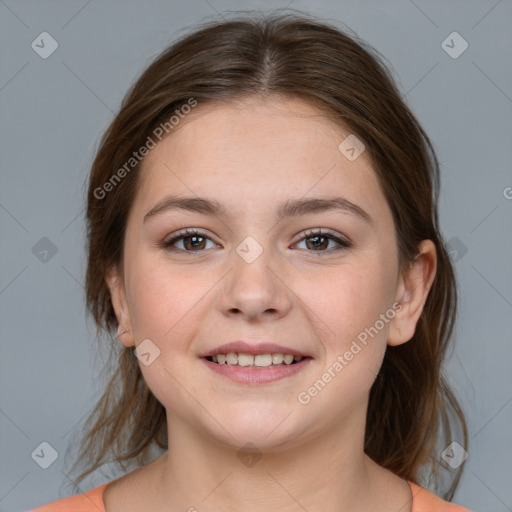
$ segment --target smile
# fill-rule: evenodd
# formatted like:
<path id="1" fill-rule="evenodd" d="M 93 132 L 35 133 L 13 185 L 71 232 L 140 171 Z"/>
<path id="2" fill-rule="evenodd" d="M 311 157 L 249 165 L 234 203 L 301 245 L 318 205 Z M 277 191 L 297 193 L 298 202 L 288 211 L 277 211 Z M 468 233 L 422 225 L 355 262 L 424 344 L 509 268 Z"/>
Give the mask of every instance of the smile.
<path id="1" fill-rule="evenodd" d="M 260 384 L 273 382 L 288 377 L 292 376 L 303 370 L 312 361 L 311 357 L 296 356 L 292 354 L 272 353 L 254 355 L 245 353 L 237 353 L 232 352 L 225 354 L 219 354 L 201 358 L 209 368 L 218 374 L 235 382 L 246 384 Z"/>

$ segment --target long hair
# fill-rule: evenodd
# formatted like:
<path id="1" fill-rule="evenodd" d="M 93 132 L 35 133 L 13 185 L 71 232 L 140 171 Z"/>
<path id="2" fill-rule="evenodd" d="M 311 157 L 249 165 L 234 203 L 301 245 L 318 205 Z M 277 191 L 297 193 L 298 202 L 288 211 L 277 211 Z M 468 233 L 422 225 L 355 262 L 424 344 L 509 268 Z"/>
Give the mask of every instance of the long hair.
<path id="1" fill-rule="evenodd" d="M 146 385 L 133 349 L 124 347 L 113 336 L 118 326 L 105 276 L 110 265 L 121 266 L 127 217 L 137 190 L 140 162 L 130 160 L 157 128 L 194 100 L 201 106 L 215 102 L 274 95 L 301 99 L 316 107 L 326 117 L 363 140 L 392 213 L 398 242 L 399 270 L 405 273 L 418 253 L 418 244 L 425 239 L 432 239 L 437 251 L 437 272 L 412 339 L 403 345 L 387 348 L 381 369 L 370 391 L 365 436 L 365 453 L 380 465 L 405 478 L 421 484 L 427 481 L 444 499 L 452 499 L 463 465 L 453 471 L 443 463 L 441 452 L 456 438 L 463 447 L 468 447 L 465 417 L 443 374 L 442 367 L 456 319 L 457 295 L 454 271 L 438 226 L 439 165 L 432 143 L 404 101 L 381 54 L 353 34 L 305 14 L 283 13 L 239 15 L 231 20 L 210 21 L 181 37 L 154 59 L 128 91 L 116 116 L 101 138 L 90 172 L 87 196 L 87 265 L 85 287 L 87 310 L 95 321 L 97 341 L 106 333 L 110 349 L 110 380 L 84 426 L 77 464 L 85 465 L 85 470 L 74 480 L 76 484 L 105 463 L 114 463 L 125 469 L 127 463 L 143 465 L 150 461 L 152 449 L 168 449 L 166 411 Z M 441 484 L 442 474 L 448 475 L 449 484 Z"/>

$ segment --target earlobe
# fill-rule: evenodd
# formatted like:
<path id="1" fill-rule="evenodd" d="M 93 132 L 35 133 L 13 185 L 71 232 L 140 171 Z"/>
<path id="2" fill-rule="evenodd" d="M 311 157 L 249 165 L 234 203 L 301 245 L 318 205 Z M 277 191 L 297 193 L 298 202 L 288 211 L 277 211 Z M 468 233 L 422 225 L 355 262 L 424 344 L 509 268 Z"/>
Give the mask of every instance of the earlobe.
<path id="1" fill-rule="evenodd" d="M 411 295 L 411 291 L 406 289 L 402 295 L 395 310 L 396 311 L 395 316 L 391 322 L 388 337 L 387 344 L 391 346 L 396 346 L 404 343 L 410 340 L 415 332 L 410 333 L 410 326 L 408 320 L 410 316 L 409 309 L 409 303 Z"/>
<path id="2" fill-rule="evenodd" d="M 435 277 L 437 265 L 436 249 L 434 243 L 430 240 L 423 240 L 419 247 L 419 253 L 406 276 L 402 277 L 399 287 L 399 293 L 397 301 L 401 305 L 391 323 L 388 338 L 387 345 L 394 346 L 400 345 L 410 340 L 414 335 L 417 323 L 422 312 Z"/>
<path id="3" fill-rule="evenodd" d="M 131 321 L 125 292 L 123 280 L 115 267 L 113 267 L 106 272 L 105 279 L 108 287 L 109 287 L 111 299 L 118 323 L 118 337 L 122 344 L 127 347 L 134 346 L 135 343 L 132 331 Z"/>
<path id="4" fill-rule="evenodd" d="M 122 335 L 126 334 L 130 335 L 131 331 L 130 330 L 125 328 L 121 325 L 119 325 L 117 333 L 117 335 L 122 344 L 126 346 L 133 346 L 131 342 L 128 341 L 127 342 L 125 338 L 121 338 Z"/>

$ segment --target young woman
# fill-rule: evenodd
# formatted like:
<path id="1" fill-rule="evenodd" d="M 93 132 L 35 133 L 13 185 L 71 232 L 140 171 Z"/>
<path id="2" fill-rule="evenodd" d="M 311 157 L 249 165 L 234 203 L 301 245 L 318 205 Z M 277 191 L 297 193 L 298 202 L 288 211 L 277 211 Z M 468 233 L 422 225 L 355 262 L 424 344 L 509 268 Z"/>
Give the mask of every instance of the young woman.
<path id="1" fill-rule="evenodd" d="M 169 47 L 149 66 L 125 97 L 120 110 L 103 137 L 90 176 L 87 211 L 88 231 L 87 305 L 100 331 L 119 334 L 112 348 L 118 366 L 86 426 L 80 461 L 87 464 L 76 483 L 109 461 L 140 466 L 121 477 L 81 494 L 42 507 L 36 511 L 196 511 L 451 512 L 468 510 L 450 503 L 463 465 L 452 471 L 446 457 L 460 457 L 468 440 L 463 413 L 440 372 L 455 321 L 456 293 L 454 274 L 438 225 L 439 168 L 431 142 L 405 103 L 375 49 L 335 27 L 305 15 L 250 16 L 206 24 Z M 426 481 L 441 497 L 421 486 Z"/>

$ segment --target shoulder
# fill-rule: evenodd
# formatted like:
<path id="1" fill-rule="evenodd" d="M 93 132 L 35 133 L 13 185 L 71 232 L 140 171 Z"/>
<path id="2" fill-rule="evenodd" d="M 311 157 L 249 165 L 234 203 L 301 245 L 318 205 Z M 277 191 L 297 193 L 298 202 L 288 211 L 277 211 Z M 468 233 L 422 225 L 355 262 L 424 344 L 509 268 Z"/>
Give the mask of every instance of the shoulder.
<path id="1" fill-rule="evenodd" d="M 470 510 L 461 506 L 446 501 L 424 488 L 408 480 L 413 495 L 412 512 L 471 512 Z"/>
<path id="2" fill-rule="evenodd" d="M 91 490 L 78 495 L 68 497 L 39 507 L 28 512 L 105 512 L 103 501 L 103 492 L 108 484 L 106 483 Z"/>

